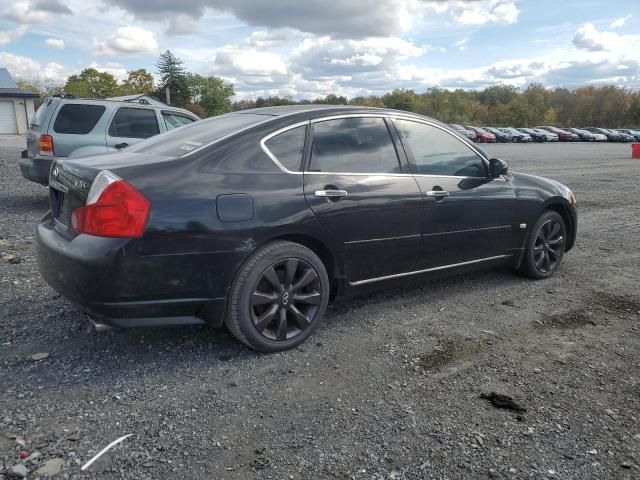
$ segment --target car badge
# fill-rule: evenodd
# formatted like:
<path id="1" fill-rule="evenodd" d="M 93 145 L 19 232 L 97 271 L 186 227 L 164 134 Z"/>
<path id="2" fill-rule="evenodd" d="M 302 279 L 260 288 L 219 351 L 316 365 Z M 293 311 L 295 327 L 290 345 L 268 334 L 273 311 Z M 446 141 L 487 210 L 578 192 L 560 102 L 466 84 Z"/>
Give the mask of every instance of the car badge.
<path id="1" fill-rule="evenodd" d="M 53 177 L 57 177 L 59 173 L 58 168 L 56 167 L 54 168 L 52 173 Z"/>

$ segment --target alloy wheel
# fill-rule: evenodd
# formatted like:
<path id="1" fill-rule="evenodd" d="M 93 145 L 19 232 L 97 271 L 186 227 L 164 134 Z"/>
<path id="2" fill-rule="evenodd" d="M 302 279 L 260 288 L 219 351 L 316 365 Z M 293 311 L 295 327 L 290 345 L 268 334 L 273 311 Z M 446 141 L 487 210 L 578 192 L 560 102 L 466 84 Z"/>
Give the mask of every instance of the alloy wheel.
<path id="1" fill-rule="evenodd" d="M 554 271 L 559 265 L 565 245 L 565 236 L 563 226 L 559 220 L 555 219 L 550 219 L 541 226 L 537 234 L 533 249 L 534 261 L 535 266 L 538 271 L 546 274 Z"/>
<path id="2" fill-rule="evenodd" d="M 278 341 L 288 340 L 300 334 L 310 326 L 320 308 L 323 296 L 322 287 L 319 276 L 315 269 L 305 261 L 297 258 L 287 258 L 274 263 L 261 274 L 252 292 L 250 302 L 251 318 L 258 333 L 269 340 Z"/>

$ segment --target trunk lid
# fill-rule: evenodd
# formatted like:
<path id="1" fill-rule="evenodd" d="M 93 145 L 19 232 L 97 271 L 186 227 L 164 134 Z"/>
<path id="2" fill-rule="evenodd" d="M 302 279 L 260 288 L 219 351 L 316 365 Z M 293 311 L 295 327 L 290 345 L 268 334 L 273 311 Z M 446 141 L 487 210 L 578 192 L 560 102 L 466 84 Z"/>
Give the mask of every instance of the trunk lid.
<path id="1" fill-rule="evenodd" d="M 176 160 L 172 157 L 149 156 L 125 151 L 115 153 L 70 159 L 57 159 L 53 163 L 49 180 L 49 189 L 51 209 L 55 230 L 70 239 L 78 234 L 71 229 L 71 215 L 74 210 L 85 205 L 93 180 L 102 170 L 108 170 L 127 181 L 127 171 L 141 166 Z"/>

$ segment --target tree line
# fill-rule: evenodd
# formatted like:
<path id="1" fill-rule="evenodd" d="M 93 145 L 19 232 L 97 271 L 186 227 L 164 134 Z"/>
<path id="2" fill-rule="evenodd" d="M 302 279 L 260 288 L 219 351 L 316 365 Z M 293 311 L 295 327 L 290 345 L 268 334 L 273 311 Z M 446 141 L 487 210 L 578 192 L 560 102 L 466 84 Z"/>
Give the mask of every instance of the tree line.
<path id="1" fill-rule="evenodd" d="M 171 104 L 192 111 L 202 118 L 242 109 L 271 106 L 316 103 L 340 105 L 351 105 L 392 108 L 427 115 L 448 123 L 473 124 L 487 126 L 503 126 L 526 127 L 540 124 L 566 126 L 597 126 L 610 128 L 629 127 L 640 127 L 640 90 L 620 87 L 614 85 L 588 86 L 573 89 L 559 88 L 548 89 L 539 84 L 531 84 L 525 90 L 509 85 L 496 85 L 480 90 L 446 89 L 435 86 L 421 93 L 408 89 L 396 89 L 379 96 L 358 96 L 350 99 L 333 94 L 312 100 L 296 100 L 290 97 L 275 96 L 231 102 L 236 92 L 233 84 L 217 76 L 208 76 L 187 72 L 181 60 L 168 50 L 159 56 L 156 66 L 158 82 L 144 69 L 129 71 L 126 79 L 119 83 L 110 73 L 88 68 L 77 74 L 69 76 L 64 84 L 54 85 L 20 81 L 21 87 L 39 92 L 42 96 L 63 93 L 78 97 L 101 98 L 133 94 L 151 94 L 162 100 L 166 99 L 168 90 Z"/>
<path id="2" fill-rule="evenodd" d="M 449 90 L 434 86 L 421 94 L 409 89 L 397 89 L 380 96 L 360 96 L 349 99 L 331 94 L 323 98 L 298 101 L 288 97 L 272 97 L 238 101 L 232 104 L 233 110 L 259 107 L 298 104 L 329 104 L 383 107 L 413 112 L 433 117 L 447 123 L 453 123 L 503 127 L 503 126 L 524 127 L 539 125 L 557 125 L 566 127 L 597 126 L 608 128 L 640 127 L 640 91 L 611 85 L 581 87 L 576 89 L 558 88 L 548 89 L 539 84 L 531 84 L 524 90 L 508 85 L 495 85 L 482 90 Z"/>

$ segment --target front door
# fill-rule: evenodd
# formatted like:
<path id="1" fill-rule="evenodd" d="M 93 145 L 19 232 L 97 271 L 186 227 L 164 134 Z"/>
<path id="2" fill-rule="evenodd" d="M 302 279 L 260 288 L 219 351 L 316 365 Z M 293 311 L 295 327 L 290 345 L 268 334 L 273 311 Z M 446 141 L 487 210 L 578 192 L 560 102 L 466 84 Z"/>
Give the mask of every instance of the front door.
<path id="1" fill-rule="evenodd" d="M 413 176 L 408 173 L 404 155 L 398 155 L 385 118 L 373 117 L 351 117 L 313 122 L 313 137 L 310 158 L 304 173 L 304 190 L 307 201 L 323 227 L 343 245 L 343 258 L 347 279 L 351 283 L 414 270 L 420 245 L 423 201 L 420 190 Z"/>
<path id="2" fill-rule="evenodd" d="M 416 172 L 416 179 L 424 196 L 423 239 L 418 265 L 420 269 L 448 266 L 466 262 L 487 259 L 513 253 L 514 241 L 516 195 L 506 178 L 492 178 L 488 176 L 487 163 L 476 151 L 454 133 L 438 126 L 407 119 L 395 118 L 394 123 L 401 137 L 408 156 Z"/>

